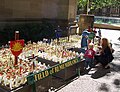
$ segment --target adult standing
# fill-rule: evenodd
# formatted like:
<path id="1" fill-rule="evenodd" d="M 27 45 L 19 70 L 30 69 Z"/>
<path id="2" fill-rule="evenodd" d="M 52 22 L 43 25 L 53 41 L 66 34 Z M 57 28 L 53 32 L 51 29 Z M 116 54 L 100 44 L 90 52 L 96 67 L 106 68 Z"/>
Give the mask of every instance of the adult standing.
<path id="1" fill-rule="evenodd" d="M 56 33 L 56 37 L 59 38 L 61 37 L 62 31 L 62 30 L 58 24 L 57 30 L 55 31 Z"/>
<path id="2" fill-rule="evenodd" d="M 82 33 L 81 45 L 80 52 L 85 53 L 85 52 L 88 48 L 88 36 L 89 34 L 88 29 L 85 29 Z"/>
<path id="3" fill-rule="evenodd" d="M 57 44 L 59 41 L 60 36 L 61 38 L 62 31 L 59 25 L 58 26 L 56 30 L 55 29 L 55 33 L 57 40 Z"/>
<path id="4" fill-rule="evenodd" d="M 81 46 L 81 48 L 87 48 L 88 46 L 88 37 L 89 33 L 86 28 L 82 33 Z"/>
<path id="5" fill-rule="evenodd" d="M 88 36 L 88 44 L 92 42 L 93 43 L 94 43 L 95 33 L 92 28 L 91 28 L 90 32 Z"/>

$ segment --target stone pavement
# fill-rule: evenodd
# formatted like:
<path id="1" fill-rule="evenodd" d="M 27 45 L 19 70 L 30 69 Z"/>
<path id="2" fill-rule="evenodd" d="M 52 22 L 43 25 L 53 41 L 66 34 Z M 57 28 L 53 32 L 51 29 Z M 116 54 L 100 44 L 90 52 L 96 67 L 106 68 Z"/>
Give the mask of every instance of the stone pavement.
<path id="1" fill-rule="evenodd" d="M 102 36 L 107 38 L 113 43 L 113 47 L 115 50 L 115 52 L 113 54 L 115 58 L 114 58 L 113 62 L 110 63 L 111 68 L 109 69 L 103 69 L 103 68 L 99 66 L 95 68 L 93 68 L 85 74 L 80 76 L 79 78 L 75 79 L 75 80 L 64 87 L 62 88 L 58 91 L 56 92 L 120 92 L 120 41 L 118 39 L 120 36 L 120 31 L 110 30 L 108 30 L 102 29 Z"/>

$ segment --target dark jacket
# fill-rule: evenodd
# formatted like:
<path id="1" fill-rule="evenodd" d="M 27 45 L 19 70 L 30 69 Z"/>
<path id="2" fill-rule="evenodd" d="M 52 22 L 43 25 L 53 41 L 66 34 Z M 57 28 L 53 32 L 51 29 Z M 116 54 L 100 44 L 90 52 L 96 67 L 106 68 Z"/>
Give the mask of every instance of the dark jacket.
<path id="1" fill-rule="evenodd" d="M 103 61 L 106 60 L 104 61 L 111 62 L 114 58 L 111 51 L 112 50 L 108 47 L 106 47 L 104 50 L 103 54 L 102 52 Z"/>
<path id="2" fill-rule="evenodd" d="M 104 66 L 105 66 L 109 63 L 112 62 L 112 61 L 114 58 L 112 54 L 111 49 L 108 47 L 106 47 L 103 52 L 100 56 L 95 56 L 95 60 L 98 62 L 99 62 Z"/>

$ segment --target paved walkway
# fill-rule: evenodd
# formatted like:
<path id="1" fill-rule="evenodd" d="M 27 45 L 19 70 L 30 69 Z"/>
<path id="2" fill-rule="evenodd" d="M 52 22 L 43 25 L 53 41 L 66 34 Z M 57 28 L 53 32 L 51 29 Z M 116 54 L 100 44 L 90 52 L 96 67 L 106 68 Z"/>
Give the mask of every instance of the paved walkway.
<path id="1" fill-rule="evenodd" d="M 102 35 L 103 37 L 107 37 L 108 39 L 112 41 L 113 45 L 114 50 L 115 48 L 114 57 L 115 57 L 113 61 L 110 65 L 112 67 L 109 69 L 104 69 L 99 66 L 96 68 L 91 69 L 88 73 L 81 76 L 77 79 L 72 82 L 64 87 L 57 92 L 120 92 L 120 40 L 119 42 L 118 37 L 120 37 L 120 31 L 108 30 L 102 30 Z"/>

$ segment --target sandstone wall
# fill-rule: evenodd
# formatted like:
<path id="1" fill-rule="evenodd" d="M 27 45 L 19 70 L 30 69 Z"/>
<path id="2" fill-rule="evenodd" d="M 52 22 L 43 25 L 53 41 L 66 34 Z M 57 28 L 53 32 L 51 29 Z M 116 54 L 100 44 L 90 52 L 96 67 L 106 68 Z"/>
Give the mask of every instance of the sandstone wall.
<path id="1" fill-rule="evenodd" d="M 16 19 L 34 19 L 32 20 L 37 19 L 45 18 L 50 19 L 75 19 L 76 13 L 76 6 L 77 0 L 0 0 L 0 20 L 7 20 L 11 19 L 9 20 Z"/>

